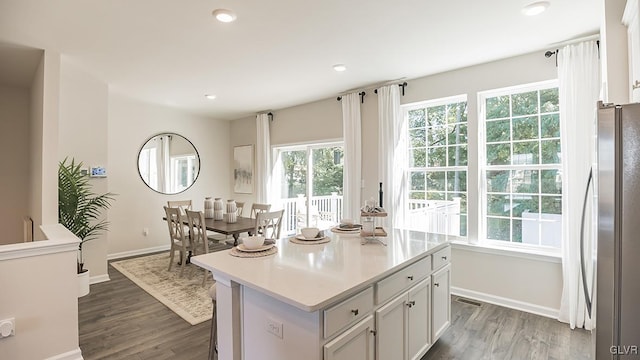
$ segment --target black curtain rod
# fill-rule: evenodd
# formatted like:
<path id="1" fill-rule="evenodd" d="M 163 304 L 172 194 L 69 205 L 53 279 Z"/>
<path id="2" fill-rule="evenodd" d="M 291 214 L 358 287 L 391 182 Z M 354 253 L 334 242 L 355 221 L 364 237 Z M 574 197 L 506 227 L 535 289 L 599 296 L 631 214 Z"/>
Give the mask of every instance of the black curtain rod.
<path id="1" fill-rule="evenodd" d="M 404 82 L 397 85 L 402 88 L 402 90 L 401 95 L 404 96 L 405 94 L 405 87 L 409 84 L 406 82 Z M 378 93 L 378 89 L 375 89 L 374 92 L 375 93 L 377 94 Z"/>
<path id="2" fill-rule="evenodd" d="M 270 121 L 273 121 L 273 114 L 274 113 L 270 112 L 266 114 L 268 115 Z"/>
<path id="3" fill-rule="evenodd" d="M 361 103 L 364 103 L 364 97 L 366 94 L 366 92 L 364 91 L 361 92 L 357 94 L 361 97 Z M 338 96 L 336 99 L 338 100 L 336 101 L 340 101 L 342 100 L 342 96 Z"/>
<path id="4" fill-rule="evenodd" d="M 546 51 L 544 55 L 545 55 L 546 58 L 550 58 L 551 56 L 555 55 L 556 68 L 558 65 L 558 59 L 557 57 L 559 53 L 559 49 L 554 50 L 556 51 L 549 51 L 551 50 Z M 598 54 L 598 58 L 600 58 L 600 49 L 599 44 L 600 46 L 600 40 L 597 40 L 596 42 Z"/>

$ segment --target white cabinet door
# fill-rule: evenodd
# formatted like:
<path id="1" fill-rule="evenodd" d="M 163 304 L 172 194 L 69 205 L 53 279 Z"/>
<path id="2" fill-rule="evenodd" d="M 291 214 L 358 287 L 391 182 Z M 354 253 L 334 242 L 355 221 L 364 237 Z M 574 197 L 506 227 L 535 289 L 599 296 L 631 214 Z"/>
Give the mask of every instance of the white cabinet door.
<path id="1" fill-rule="evenodd" d="M 623 16 L 623 24 L 627 26 L 628 44 L 629 77 L 630 85 L 630 102 L 640 102 L 640 21 L 638 0 L 628 0 L 625 9 Z"/>
<path id="2" fill-rule="evenodd" d="M 374 319 L 372 315 L 368 315 L 365 319 L 346 330 L 332 341 L 324 345 L 324 360 L 374 360 Z"/>
<path id="3" fill-rule="evenodd" d="M 406 359 L 406 348 L 405 343 L 407 327 L 406 324 L 406 310 L 408 303 L 407 293 L 403 293 L 376 311 L 376 360 L 399 360 Z"/>
<path id="4" fill-rule="evenodd" d="M 450 310 L 450 269 L 451 265 L 449 264 L 432 275 L 432 289 L 433 294 L 432 309 L 432 339 L 431 343 L 435 342 L 449 326 L 451 317 Z"/>
<path id="5" fill-rule="evenodd" d="M 408 317 L 408 351 L 409 359 L 413 360 L 420 359 L 431 345 L 431 338 L 430 334 L 431 326 L 431 282 L 429 277 L 408 291 L 408 300 L 409 298 L 407 309 Z"/>

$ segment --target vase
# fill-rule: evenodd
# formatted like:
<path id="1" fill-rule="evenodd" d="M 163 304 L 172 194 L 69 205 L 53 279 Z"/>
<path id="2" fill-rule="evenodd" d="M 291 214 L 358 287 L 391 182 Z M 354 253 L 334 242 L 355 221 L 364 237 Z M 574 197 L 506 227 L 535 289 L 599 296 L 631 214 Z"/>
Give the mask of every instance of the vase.
<path id="1" fill-rule="evenodd" d="M 220 198 L 215 198 L 213 205 L 214 213 L 214 217 L 213 215 L 214 220 L 223 220 L 223 216 L 224 212 L 223 209 L 224 205 L 222 199 Z"/>
<path id="2" fill-rule="evenodd" d="M 205 218 L 214 218 L 214 203 L 211 197 L 205 197 L 204 206 L 204 214 Z"/>
<path id="3" fill-rule="evenodd" d="M 237 207 L 235 201 L 231 199 L 227 201 L 226 209 L 227 215 L 226 213 L 228 223 L 235 223 L 237 220 Z"/>

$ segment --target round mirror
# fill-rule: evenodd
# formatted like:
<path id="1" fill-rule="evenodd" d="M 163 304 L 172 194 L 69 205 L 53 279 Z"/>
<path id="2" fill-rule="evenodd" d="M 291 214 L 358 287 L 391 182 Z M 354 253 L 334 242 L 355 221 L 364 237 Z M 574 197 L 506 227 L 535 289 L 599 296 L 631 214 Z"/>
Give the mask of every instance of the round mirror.
<path id="1" fill-rule="evenodd" d="M 138 168 L 140 176 L 147 186 L 155 191 L 164 194 L 176 194 L 185 191 L 194 183 L 198 176 L 200 168 L 200 160 L 198 152 L 192 143 L 182 136 L 174 133 L 162 133 L 154 136 L 147 140 L 140 150 L 138 157 Z"/>

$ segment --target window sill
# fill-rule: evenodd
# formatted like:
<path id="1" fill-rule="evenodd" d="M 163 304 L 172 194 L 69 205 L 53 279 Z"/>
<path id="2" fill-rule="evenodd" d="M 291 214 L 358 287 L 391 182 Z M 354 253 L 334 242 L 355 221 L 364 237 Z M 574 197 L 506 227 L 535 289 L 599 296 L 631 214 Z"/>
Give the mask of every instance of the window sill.
<path id="1" fill-rule="evenodd" d="M 455 240 L 452 243 L 452 248 L 456 249 L 496 255 L 516 257 L 530 260 L 557 263 L 561 263 L 562 259 L 561 250 L 553 251 L 549 251 L 526 249 L 503 246 L 499 246 L 487 244 L 472 244 L 465 241 Z"/>

